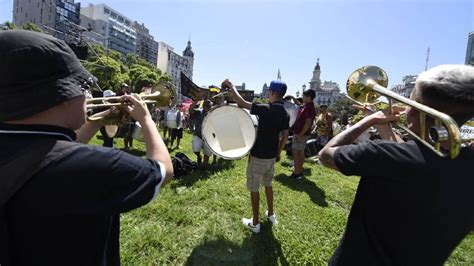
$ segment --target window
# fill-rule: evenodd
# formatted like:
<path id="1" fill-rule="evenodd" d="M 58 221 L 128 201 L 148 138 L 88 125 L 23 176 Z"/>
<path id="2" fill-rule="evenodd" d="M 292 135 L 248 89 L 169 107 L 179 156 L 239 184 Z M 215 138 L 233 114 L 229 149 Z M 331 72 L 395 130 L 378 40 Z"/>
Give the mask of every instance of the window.
<path id="1" fill-rule="evenodd" d="M 110 14 L 110 10 L 106 8 L 104 8 L 104 13 L 106 14 Z"/>

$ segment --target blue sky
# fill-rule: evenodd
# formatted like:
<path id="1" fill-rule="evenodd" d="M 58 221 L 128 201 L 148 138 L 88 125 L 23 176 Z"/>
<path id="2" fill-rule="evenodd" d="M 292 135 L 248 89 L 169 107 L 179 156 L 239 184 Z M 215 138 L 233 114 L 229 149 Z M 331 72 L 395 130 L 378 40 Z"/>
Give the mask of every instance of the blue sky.
<path id="1" fill-rule="evenodd" d="M 380 66 L 388 72 L 391 86 L 401 82 L 402 75 L 417 74 L 424 70 L 427 47 L 431 48 L 429 66 L 450 63 L 464 63 L 468 33 L 474 30 L 474 0 L 264 0 L 98 0 L 80 1 L 82 5 L 105 3 L 132 19 L 142 22 L 150 29 L 156 40 L 168 43 L 181 54 L 190 35 L 195 54 L 194 81 L 200 85 L 220 84 L 223 79 L 228 78 L 236 84 L 246 83 L 247 88 L 260 92 L 264 83 L 276 78 L 277 70 L 281 70 L 282 80 L 288 84 L 290 93 L 300 90 L 302 85 L 310 81 L 317 58 L 321 60 L 322 80 L 332 80 L 338 82 L 344 92 L 347 77 L 357 67 L 370 64 Z M 0 0 L 0 21 L 11 20 L 13 0 Z"/>

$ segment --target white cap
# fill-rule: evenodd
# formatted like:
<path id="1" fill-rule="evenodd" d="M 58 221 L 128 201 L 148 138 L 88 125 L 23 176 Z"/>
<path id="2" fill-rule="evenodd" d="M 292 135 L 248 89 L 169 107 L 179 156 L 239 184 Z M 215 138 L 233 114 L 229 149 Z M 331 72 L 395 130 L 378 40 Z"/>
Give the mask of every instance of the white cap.
<path id="1" fill-rule="evenodd" d="M 109 97 L 117 95 L 111 90 L 105 90 L 103 93 L 103 97 Z"/>

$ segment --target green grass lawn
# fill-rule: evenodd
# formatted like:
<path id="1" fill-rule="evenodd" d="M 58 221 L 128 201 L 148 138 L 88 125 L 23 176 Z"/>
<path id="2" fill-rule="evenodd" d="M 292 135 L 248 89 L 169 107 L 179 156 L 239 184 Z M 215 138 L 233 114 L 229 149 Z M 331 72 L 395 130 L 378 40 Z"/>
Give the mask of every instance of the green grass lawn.
<path id="1" fill-rule="evenodd" d="M 251 217 L 250 197 L 246 185 L 246 159 L 235 161 L 222 161 L 212 166 L 206 172 L 198 171 L 180 179 L 174 180 L 163 189 L 155 201 L 141 208 L 122 215 L 121 222 L 121 257 L 123 265 L 154 265 L 161 264 L 183 265 L 262 265 L 288 264 L 325 265 L 335 249 L 342 235 L 354 197 L 359 178 L 344 176 L 336 172 L 311 162 L 306 162 L 304 173 L 307 179 L 291 181 L 288 177 L 291 172 L 288 159 L 284 156 L 281 162 L 277 164 L 273 183 L 275 200 L 275 210 L 279 223 L 275 226 L 264 220 L 260 234 L 253 234 L 242 226 L 241 217 Z M 474 265 L 474 234 L 470 234 L 454 252 L 447 263 L 451 265 Z M 179 151 L 186 153 L 191 159 L 195 160 L 191 147 L 191 134 L 185 134 Z M 134 149 L 131 153 L 141 156 L 145 155 L 143 142 L 134 141 Z M 266 209 L 263 190 L 261 193 L 260 215 L 263 216 Z M 123 148 L 122 139 L 115 139 L 115 147 Z M 99 145 L 103 142 L 95 137 L 91 143 Z M 170 152 L 173 156 L 179 150 L 174 150 Z"/>

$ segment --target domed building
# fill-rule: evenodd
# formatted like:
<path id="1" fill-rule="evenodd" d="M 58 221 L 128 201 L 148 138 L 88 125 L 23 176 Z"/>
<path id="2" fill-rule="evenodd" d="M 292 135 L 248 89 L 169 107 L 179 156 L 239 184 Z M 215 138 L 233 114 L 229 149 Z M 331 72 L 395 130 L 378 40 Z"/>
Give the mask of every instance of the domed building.
<path id="1" fill-rule="evenodd" d="M 319 57 L 317 63 L 313 71 L 313 75 L 312 79 L 309 83 L 310 85 L 310 89 L 314 90 L 316 94 L 314 101 L 318 106 L 323 104 L 330 106 L 336 101 L 343 96 L 340 90 L 339 85 L 335 82 L 329 81 L 325 81 L 322 83 L 320 78 L 321 72 L 321 67 L 319 63 Z"/>

